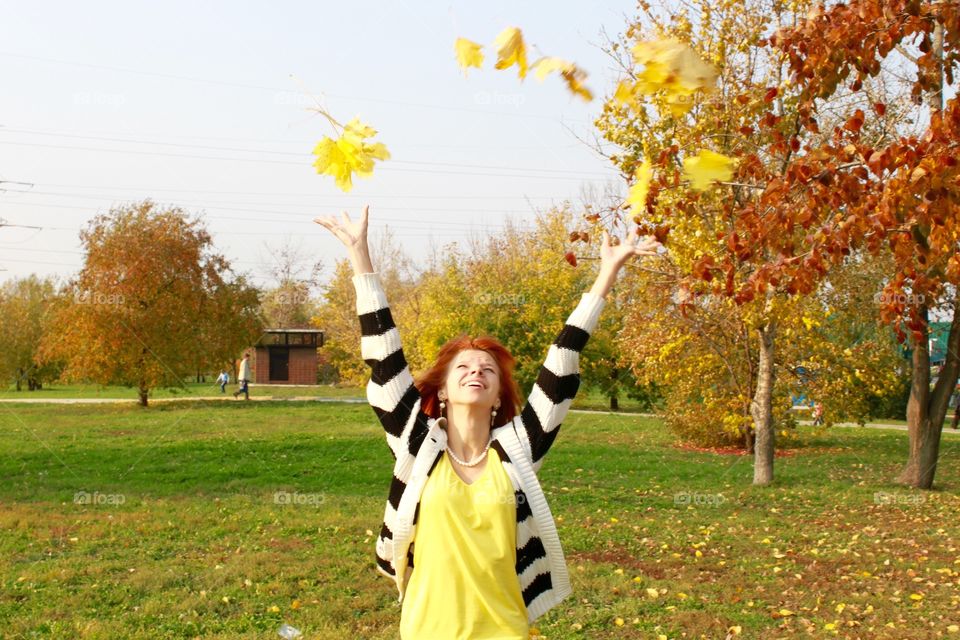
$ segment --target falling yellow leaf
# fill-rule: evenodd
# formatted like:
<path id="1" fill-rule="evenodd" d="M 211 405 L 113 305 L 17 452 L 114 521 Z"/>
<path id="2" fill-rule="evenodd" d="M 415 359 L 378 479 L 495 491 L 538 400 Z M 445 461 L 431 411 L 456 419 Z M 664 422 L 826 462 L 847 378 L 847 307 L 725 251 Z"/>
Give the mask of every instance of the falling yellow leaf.
<path id="1" fill-rule="evenodd" d="M 644 70 L 637 75 L 637 89 L 642 93 L 650 95 L 662 90 L 671 95 L 690 95 L 699 90 L 709 90 L 714 86 L 718 74 L 716 68 L 705 62 L 685 43 L 672 38 L 638 43 L 632 51 L 636 63 L 644 66 Z"/>
<path id="2" fill-rule="evenodd" d="M 657 589 L 653 588 L 647 588 L 646 591 L 647 595 L 652 598 L 657 598 L 659 597 L 659 593 Z"/>
<path id="3" fill-rule="evenodd" d="M 571 93 L 589 102 L 594 98 L 591 91 L 582 84 L 587 79 L 587 73 L 576 65 L 560 58 L 552 57 L 545 57 L 539 59 L 532 64 L 530 68 L 535 71 L 536 76 L 539 81 L 543 81 L 549 73 L 559 72 Z"/>
<path id="4" fill-rule="evenodd" d="M 465 38 L 458 37 L 455 43 L 455 52 L 457 61 L 465 75 L 469 67 L 481 68 L 484 57 L 481 51 L 481 45 Z"/>
<path id="5" fill-rule="evenodd" d="M 495 65 L 495 69 L 505 69 L 515 64 L 518 68 L 518 75 L 522 80 L 525 76 L 528 69 L 525 44 L 520 29 L 513 27 L 508 27 L 499 34 L 494 42 L 497 52 L 498 59 Z"/>
<path id="6" fill-rule="evenodd" d="M 783 617 L 788 617 L 793 616 L 796 614 L 794 612 L 788 609 L 783 608 L 778 611 L 779 615 Z"/>
<path id="7" fill-rule="evenodd" d="M 639 106 L 637 102 L 636 93 L 636 87 L 635 83 L 629 80 L 621 80 L 618 84 L 613 97 L 614 101 L 624 106 L 629 106 L 635 110 L 639 110 Z"/>
<path id="8" fill-rule="evenodd" d="M 617 617 L 614 621 L 615 625 L 618 626 L 623 626 L 624 622 L 623 618 Z"/>
<path id="9" fill-rule="evenodd" d="M 696 156 L 683 159 L 684 177 L 691 182 L 691 187 L 699 192 L 709 189 L 715 181 L 726 181 L 731 179 L 738 160 L 707 150 L 701 150 Z"/>
<path id="10" fill-rule="evenodd" d="M 652 166 L 649 160 L 644 160 L 642 164 L 635 170 L 635 182 L 630 188 L 628 195 L 627 201 L 631 206 L 631 214 L 636 217 L 642 215 L 646 208 L 646 201 L 650 183 L 652 178 Z"/>
<path id="11" fill-rule="evenodd" d="M 342 191 L 349 192 L 352 188 L 352 173 L 364 178 L 372 175 L 374 160 L 385 160 L 391 158 L 387 148 L 381 143 L 369 143 L 365 139 L 376 135 L 377 131 L 355 118 L 344 127 L 341 137 L 335 140 L 325 136 L 317 145 L 313 151 L 317 158 L 314 163 L 318 173 L 330 175 L 335 178 L 336 184 Z"/>

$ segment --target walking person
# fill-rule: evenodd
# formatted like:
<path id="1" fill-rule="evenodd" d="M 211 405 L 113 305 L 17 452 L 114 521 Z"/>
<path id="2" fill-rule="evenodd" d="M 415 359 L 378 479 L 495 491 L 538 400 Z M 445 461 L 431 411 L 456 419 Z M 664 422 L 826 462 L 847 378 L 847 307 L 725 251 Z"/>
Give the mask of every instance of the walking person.
<path id="1" fill-rule="evenodd" d="M 221 393 L 225 393 L 225 388 L 229 381 L 229 374 L 225 370 L 221 369 L 221 371 L 216 382 L 221 387 Z"/>
<path id="2" fill-rule="evenodd" d="M 556 526 L 536 474 L 555 439 L 579 384 L 579 355 L 598 321 L 607 295 L 621 268 L 631 257 L 656 255 L 657 241 L 632 233 L 615 247 L 604 232 L 599 274 L 590 291 L 585 292 L 548 351 L 533 387 L 521 409 L 518 388 L 512 376 L 515 358 L 495 338 L 459 336 L 442 346 L 433 365 L 415 381 L 409 370 L 380 278 L 372 266 L 367 240 L 368 210 L 366 206 L 359 221 L 329 217 L 315 219 L 344 243 L 352 263 L 361 331 L 361 354 L 372 370 L 366 395 L 384 429 L 395 463 L 384 520 L 376 541 L 376 561 L 379 571 L 395 580 L 401 605 L 399 632 L 402 640 L 528 640 L 529 624 L 566 598 L 572 590 Z"/>
<path id="3" fill-rule="evenodd" d="M 245 353 L 239 367 L 238 378 L 239 388 L 233 395 L 236 399 L 241 392 L 245 395 L 245 399 L 249 401 L 249 396 L 248 385 L 250 377 L 250 372 L 249 353 Z"/>

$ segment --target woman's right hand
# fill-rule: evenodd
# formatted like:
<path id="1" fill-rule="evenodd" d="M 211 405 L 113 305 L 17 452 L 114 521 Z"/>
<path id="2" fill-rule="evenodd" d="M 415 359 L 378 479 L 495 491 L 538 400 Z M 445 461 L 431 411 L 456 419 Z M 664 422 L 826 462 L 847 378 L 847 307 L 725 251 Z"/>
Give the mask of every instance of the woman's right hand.
<path id="1" fill-rule="evenodd" d="M 315 218 L 314 221 L 331 231 L 346 247 L 355 273 L 359 274 L 375 272 L 369 254 L 367 238 L 369 207 L 365 205 L 360 220 L 355 222 L 351 220 L 346 211 L 342 212 L 342 220 L 338 220 L 333 216 Z"/>
<path id="2" fill-rule="evenodd" d="M 333 216 L 318 217 L 313 220 L 331 231 L 350 251 L 367 250 L 367 235 L 369 206 L 365 206 L 359 221 L 353 223 L 346 211 L 342 212 L 342 221 L 338 220 Z"/>

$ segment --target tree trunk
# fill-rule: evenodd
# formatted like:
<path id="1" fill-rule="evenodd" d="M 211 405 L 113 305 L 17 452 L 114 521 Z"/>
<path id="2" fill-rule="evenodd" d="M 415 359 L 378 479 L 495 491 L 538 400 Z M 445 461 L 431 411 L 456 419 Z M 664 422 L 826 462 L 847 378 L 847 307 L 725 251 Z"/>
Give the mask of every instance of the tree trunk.
<path id="1" fill-rule="evenodd" d="M 949 401 L 960 374 L 960 292 L 954 300 L 954 315 L 947 341 L 946 357 L 935 387 L 930 391 L 930 368 L 928 312 L 925 302 L 920 312 L 925 324 L 923 339 L 914 344 L 911 391 L 907 408 L 907 416 L 909 439 L 909 451 L 907 463 L 898 478 L 898 482 L 917 488 L 926 489 L 932 488 L 937 466 L 942 429 L 949 405 Z"/>
<path id="2" fill-rule="evenodd" d="M 145 378 L 141 376 L 138 386 L 138 394 L 139 402 L 140 406 L 144 407 L 148 407 L 148 393 L 149 389 Z"/>
<path id="3" fill-rule="evenodd" d="M 612 378 L 611 390 L 609 394 L 610 408 L 611 411 L 619 411 L 619 405 L 617 391 L 618 368 L 613 368 L 611 372 L 611 380 Z"/>
<path id="4" fill-rule="evenodd" d="M 774 455 L 775 447 L 772 408 L 772 401 L 774 381 L 774 347 L 775 325 L 772 320 L 759 328 L 759 354 L 758 371 L 755 394 L 750 407 L 750 412 L 754 422 L 755 439 L 754 448 L 754 485 L 766 485 L 773 481 L 774 473 Z"/>
<path id="5" fill-rule="evenodd" d="M 23 368 L 18 368 L 16 379 L 16 391 L 22 391 L 21 381 L 23 376 Z"/>

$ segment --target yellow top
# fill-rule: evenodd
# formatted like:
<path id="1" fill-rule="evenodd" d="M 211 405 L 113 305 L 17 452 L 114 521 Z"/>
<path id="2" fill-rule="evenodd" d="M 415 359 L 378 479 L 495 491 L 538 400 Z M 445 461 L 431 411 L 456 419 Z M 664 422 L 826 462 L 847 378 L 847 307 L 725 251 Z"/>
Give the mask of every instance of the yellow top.
<path id="1" fill-rule="evenodd" d="M 514 489 L 496 451 L 490 447 L 484 469 L 472 484 L 467 484 L 455 471 L 445 451 L 428 479 L 422 493 L 414 547 L 413 568 L 403 600 L 400 627 L 401 640 L 528 640 L 527 615 L 516 570 L 516 511 Z"/>

